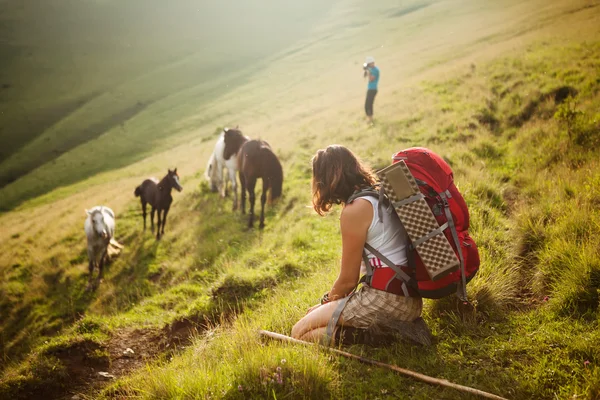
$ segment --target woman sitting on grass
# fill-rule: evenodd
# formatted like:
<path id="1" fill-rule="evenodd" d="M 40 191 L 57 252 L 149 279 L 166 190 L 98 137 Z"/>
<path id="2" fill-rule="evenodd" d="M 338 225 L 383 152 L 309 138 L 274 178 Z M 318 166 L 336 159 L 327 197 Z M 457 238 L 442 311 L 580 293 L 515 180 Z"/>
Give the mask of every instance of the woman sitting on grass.
<path id="1" fill-rule="evenodd" d="M 342 249 L 341 270 L 330 291 L 323 296 L 321 303 L 310 308 L 307 314 L 292 328 L 292 337 L 308 341 L 322 341 L 329 344 L 339 326 L 368 330 L 377 329 L 400 331 L 405 330 L 402 326 L 417 319 L 421 324 L 422 298 L 407 286 L 400 290 L 402 282 L 396 279 L 395 285 L 386 285 L 395 275 L 394 271 L 365 249 L 365 256 L 375 272 L 370 284 L 364 283 L 361 289 L 354 291 L 359 282 L 361 267 L 365 268 L 363 260 L 363 251 L 366 242 L 398 266 L 406 266 L 408 237 L 392 207 L 386 204 L 379 208 L 379 198 L 372 196 L 349 199 L 353 194 L 376 185 L 376 178 L 370 168 L 364 164 L 348 149 L 339 145 L 332 145 L 318 151 L 313 159 L 313 177 L 312 181 L 313 205 L 316 212 L 323 216 L 335 204 L 343 204 L 340 220 L 342 239 Z M 426 344 L 429 339 L 415 339 Z"/>

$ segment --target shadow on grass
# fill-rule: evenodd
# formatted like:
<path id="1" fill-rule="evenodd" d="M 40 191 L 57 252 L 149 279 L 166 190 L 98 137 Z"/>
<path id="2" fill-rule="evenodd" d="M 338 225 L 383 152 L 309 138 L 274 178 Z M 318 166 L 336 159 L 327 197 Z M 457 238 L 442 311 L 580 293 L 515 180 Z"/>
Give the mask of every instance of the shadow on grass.
<path id="1" fill-rule="evenodd" d="M 195 192 L 190 200 L 194 211 L 200 212 L 200 220 L 195 228 L 195 235 L 199 244 L 195 256 L 196 264 L 203 269 L 210 269 L 222 254 L 235 259 L 248 250 L 252 243 L 260 240 L 261 232 L 257 229 L 250 229 L 246 227 L 248 215 L 238 211 L 231 211 L 233 201 L 231 196 L 222 199 L 218 194 L 211 193 L 207 185 L 202 184 L 199 190 Z M 241 197 L 239 192 L 237 197 Z"/>
<path id="2" fill-rule="evenodd" d="M 118 260 L 122 267 L 111 279 L 111 283 L 118 289 L 112 292 L 109 300 L 119 311 L 124 311 L 143 298 L 153 294 L 151 266 L 157 261 L 157 254 L 160 243 L 154 239 L 154 235 L 148 232 L 141 232 L 128 246 L 133 250 L 124 256 L 122 261 Z"/>
<path id="3" fill-rule="evenodd" d="M 2 319 L 3 328 L 0 332 L 2 339 L 2 346 L 0 350 L 5 361 L 15 362 L 21 360 L 27 353 L 30 348 L 40 341 L 42 337 L 49 337 L 57 334 L 60 330 L 79 319 L 88 308 L 94 298 L 93 293 L 85 290 L 87 283 L 87 274 L 83 274 L 76 279 L 66 276 L 63 269 L 42 276 L 46 284 L 46 291 L 36 294 L 21 304 L 12 304 L 12 309 L 8 309 Z M 0 363 L 0 371 L 6 364 Z"/>

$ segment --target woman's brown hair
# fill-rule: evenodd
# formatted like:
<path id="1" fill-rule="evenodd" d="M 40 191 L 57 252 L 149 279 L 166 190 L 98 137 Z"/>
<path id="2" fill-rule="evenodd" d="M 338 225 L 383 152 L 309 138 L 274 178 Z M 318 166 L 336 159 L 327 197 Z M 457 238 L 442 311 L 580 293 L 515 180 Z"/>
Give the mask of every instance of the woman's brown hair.
<path id="1" fill-rule="evenodd" d="M 376 178 L 370 167 L 361 162 L 350 150 L 343 146 L 339 145 L 331 145 L 324 149 L 320 149 L 312 159 L 313 173 L 312 183 L 313 201 L 313 207 L 318 214 L 322 215 L 330 210 L 332 205 L 345 203 L 355 190 L 365 187 L 376 185 Z"/>

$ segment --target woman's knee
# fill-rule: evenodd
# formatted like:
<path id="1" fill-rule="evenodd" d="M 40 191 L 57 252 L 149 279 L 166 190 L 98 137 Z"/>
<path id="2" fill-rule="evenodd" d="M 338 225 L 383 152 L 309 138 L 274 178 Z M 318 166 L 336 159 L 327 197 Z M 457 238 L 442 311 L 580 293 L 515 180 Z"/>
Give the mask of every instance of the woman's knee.
<path id="1" fill-rule="evenodd" d="M 300 320 L 294 325 L 291 332 L 291 336 L 296 339 L 300 339 L 301 333 L 301 324 L 302 320 Z"/>
<path id="2" fill-rule="evenodd" d="M 321 342 L 323 337 L 326 333 L 326 328 L 324 327 L 319 327 L 321 328 L 316 328 L 308 331 L 306 332 L 302 335 L 298 339 L 308 342 Z"/>
<path id="3" fill-rule="evenodd" d="M 339 305 L 339 301 L 333 301 L 331 302 L 313 309 L 306 315 L 296 323 L 292 329 L 292 337 L 299 339 L 305 336 L 308 332 L 321 328 L 325 328 L 329 323 L 335 310 Z M 338 323 L 340 323 L 344 320 L 340 317 Z"/>
<path id="4" fill-rule="evenodd" d="M 291 336 L 294 338 L 299 339 L 308 331 L 312 328 L 313 322 L 312 323 L 310 316 L 309 318 L 308 315 L 300 319 L 293 327 L 291 332 Z"/>

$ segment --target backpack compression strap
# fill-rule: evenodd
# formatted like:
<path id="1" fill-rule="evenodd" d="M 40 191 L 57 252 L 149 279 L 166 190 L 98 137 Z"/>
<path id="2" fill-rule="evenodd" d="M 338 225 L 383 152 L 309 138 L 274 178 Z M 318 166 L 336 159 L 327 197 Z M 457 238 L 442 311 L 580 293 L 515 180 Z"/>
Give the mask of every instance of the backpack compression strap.
<path id="1" fill-rule="evenodd" d="M 332 341 L 333 340 L 335 327 L 336 327 L 341 314 L 352 294 L 339 300 L 338 304 L 331 317 L 326 328 L 325 335 L 321 339 L 321 343 L 325 346 L 330 346 L 334 344 Z"/>
<path id="2" fill-rule="evenodd" d="M 416 289 L 418 288 L 416 281 L 394 263 L 378 251 L 373 247 L 367 243 L 365 243 L 365 248 L 370 252 L 377 257 L 395 272 L 395 278 L 399 279 L 403 282 L 401 287 L 403 292 L 406 297 L 410 297 L 408 290 L 407 284 Z M 367 276 L 366 280 L 369 284 L 370 280 L 369 271 L 372 277 L 373 272 L 366 258 L 366 255 L 363 251 L 363 257 L 365 260 L 365 264 L 368 265 L 367 270 Z M 391 284 L 391 280 L 387 285 Z"/>
<path id="3" fill-rule="evenodd" d="M 446 192 L 439 193 L 439 195 L 443 201 L 445 214 L 447 218 L 447 223 L 455 243 L 460 263 L 461 277 L 462 278 L 458 286 L 457 291 L 457 295 L 461 301 L 468 301 L 466 290 L 466 277 L 465 264 L 461 245 L 458 236 L 455 224 L 449 207 L 448 198 L 451 198 L 451 195 L 449 191 L 444 191 Z"/>

